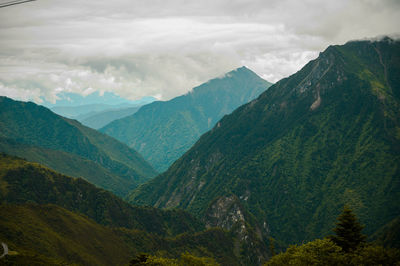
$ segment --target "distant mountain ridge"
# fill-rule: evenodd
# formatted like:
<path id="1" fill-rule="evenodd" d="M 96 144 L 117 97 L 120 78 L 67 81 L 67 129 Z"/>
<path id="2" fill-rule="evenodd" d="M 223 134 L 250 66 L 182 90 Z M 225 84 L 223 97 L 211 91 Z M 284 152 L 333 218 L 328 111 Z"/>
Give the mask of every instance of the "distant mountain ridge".
<path id="1" fill-rule="evenodd" d="M 295 74 L 276 83 L 255 100 L 242 106 L 219 121 L 213 129 L 202 136 L 199 141 L 164 173 L 136 189 L 129 197 L 131 202 L 167 208 L 178 207 L 189 211 L 210 225 L 231 226 L 240 218 L 247 228 L 259 228 L 260 236 L 271 236 L 283 243 L 297 243 L 330 234 L 337 216 L 345 203 L 353 208 L 366 228 L 364 233 L 371 234 L 400 215 L 400 42 L 389 38 L 378 41 L 355 41 L 329 47 Z M 231 208 L 242 213 L 248 212 L 247 216 L 232 216 Z"/>
<path id="2" fill-rule="evenodd" d="M 46 108 L 30 102 L 24 102 L 14 101 L 5 97 L 0 97 L 0 151 L 24 157 L 29 160 L 42 163 L 63 173 L 78 177 L 82 177 L 99 186 L 112 191 L 119 195 L 123 195 L 138 185 L 156 174 L 153 168 L 134 150 L 114 139 L 82 125 L 77 121 L 68 119 L 55 114 Z"/>
<path id="3" fill-rule="evenodd" d="M 100 102 L 90 103 L 90 100 L 85 104 L 64 103 L 64 101 L 60 104 L 50 105 L 49 108 L 54 112 L 60 115 L 71 119 L 75 119 L 79 121 L 83 124 L 92 128 L 98 129 L 106 125 L 114 120 L 122 118 L 126 116 L 134 114 L 141 106 L 148 104 L 156 100 L 154 97 L 144 97 L 140 100 L 132 101 L 125 100 L 121 98 L 117 101 L 118 104 L 110 104 L 106 97 L 114 98 L 108 94 L 101 97 L 99 96 L 95 97 L 92 101 L 98 100 L 103 100 L 104 103 Z M 81 95 L 78 102 L 81 103 L 85 100 Z M 63 103 L 67 105 L 62 105 Z"/>
<path id="4" fill-rule="evenodd" d="M 219 78 L 213 79 L 195 88 L 190 92 L 186 94 L 165 102 L 158 101 L 144 106 L 135 114 L 112 122 L 99 130 L 125 143 L 139 151 L 158 171 L 164 171 L 196 142 L 201 135 L 213 127 L 218 120 L 241 105 L 255 98 L 262 92 L 266 90 L 272 84 L 259 77 L 253 72 L 245 67 L 241 67 Z"/>
<path id="5" fill-rule="evenodd" d="M 77 117 L 77 120 L 81 121 L 81 123 L 87 126 L 95 129 L 99 129 L 103 127 L 113 121 L 131 115 L 135 113 L 140 109 L 141 105 L 140 106 L 109 109 L 103 111 L 97 112 L 91 114 L 87 114 L 84 118 Z"/>
<path id="6" fill-rule="evenodd" d="M 86 95 L 82 95 L 78 93 L 68 92 L 62 91 L 57 94 L 57 98 L 54 102 L 50 102 L 45 99 L 41 99 L 44 101 L 40 104 L 50 109 L 54 107 L 73 107 L 85 105 L 99 105 L 97 104 L 116 106 L 116 105 L 131 104 L 135 105 L 138 104 L 143 104 L 154 101 L 156 99 L 151 96 L 147 96 L 137 100 L 130 100 L 123 98 L 116 94 L 112 92 L 106 92 L 102 93 L 99 91 L 95 91 Z"/>

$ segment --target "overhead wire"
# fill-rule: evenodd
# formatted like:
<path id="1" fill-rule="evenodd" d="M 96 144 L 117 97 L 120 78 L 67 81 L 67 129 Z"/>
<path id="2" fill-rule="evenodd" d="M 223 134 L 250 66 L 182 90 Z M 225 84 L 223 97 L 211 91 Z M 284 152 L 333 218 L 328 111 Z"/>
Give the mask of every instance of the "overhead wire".
<path id="1" fill-rule="evenodd" d="M 4 3 L 0 3 L 0 8 L 2 8 L 10 6 L 24 3 L 29 2 L 36 1 L 38 0 L 15 0 L 13 1 L 6 2 Z"/>

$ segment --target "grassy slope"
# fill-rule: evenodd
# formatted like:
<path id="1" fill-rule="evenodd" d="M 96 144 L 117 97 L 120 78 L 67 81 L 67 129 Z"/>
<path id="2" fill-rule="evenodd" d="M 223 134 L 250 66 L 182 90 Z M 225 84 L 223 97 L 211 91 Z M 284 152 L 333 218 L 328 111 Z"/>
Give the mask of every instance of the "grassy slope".
<path id="1" fill-rule="evenodd" d="M 96 187 L 82 179 L 71 178 L 53 171 L 41 165 L 6 155 L 0 155 L 0 200 L 10 203 L 22 203 L 31 202 L 39 204 L 55 204 L 69 210 L 81 213 L 101 224 L 112 226 L 141 229 L 146 231 L 165 236 L 174 235 L 186 232 L 193 232 L 201 230 L 203 228 L 202 224 L 183 211 L 176 210 L 162 211 L 154 208 L 133 206 L 125 202 L 111 193 Z"/>
<path id="2" fill-rule="evenodd" d="M 400 133 L 400 117 L 399 42 L 386 40 L 381 42 L 355 42 L 340 46 L 329 47 L 319 58 L 310 62 L 300 71 L 274 85 L 256 100 L 238 109 L 232 114 L 223 118 L 215 128 L 201 137 L 199 141 L 165 173 L 138 188 L 130 197 L 132 202 L 149 204 L 162 207 L 181 207 L 202 218 L 215 198 L 231 194 L 235 194 L 262 225 L 265 221 L 267 233 L 287 243 L 299 242 L 328 234 L 342 206 L 346 203 L 352 206 L 366 227 L 366 232 L 370 234 L 400 214 Z M 321 98 L 319 107 L 311 108 Z"/>
<path id="3" fill-rule="evenodd" d="M 9 152 L 16 155 L 20 155 L 26 150 L 35 149 L 40 152 L 37 156 L 34 152 L 29 152 L 29 160 L 48 164 L 40 157 L 48 157 L 52 155 L 50 150 L 63 152 L 51 160 L 52 164 L 48 166 L 65 173 L 83 177 L 98 185 L 110 190 L 117 194 L 122 195 L 130 188 L 135 187 L 156 174 L 151 167 L 139 154 L 125 145 L 101 133 L 83 126 L 75 120 L 71 120 L 58 116 L 45 108 L 34 104 L 14 101 L 4 97 L 0 97 L 0 122 L 1 128 L 0 133 L 3 152 Z M 90 166 L 87 162 L 83 163 L 92 169 L 75 168 L 74 172 L 66 171 L 67 165 L 65 161 L 66 157 L 78 161 L 82 158 L 87 161 L 91 161 Z M 98 174 L 99 169 L 108 169 L 104 174 Z M 71 155 L 66 156 L 66 152 Z"/>
<path id="4" fill-rule="evenodd" d="M 37 253 L 50 258 L 58 258 L 69 262 L 73 262 L 83 265 L 121 265 L 128 262 L 131 254 L 127 245 L 114 233 L 112 229 L 102 226 L 84 216 L 76 214 L 54 205 L 34 205 L 30 204 L 20 205 L 1 204 L 0 209 L 2 214 L 0 224 L 1 239 L 8 244 L 10 249 L 18 252 L 25 251 L 29 251 Z"/>
<path id="5" fill-rule="evenodd" d="M 189 252 L 198 256 L 205 256 L 214 257 L 225 265 L 236 265 L 235 256 L 232 252 L 233 248 L 229 243 L 233 243 L 229 234 L 217 229 L 192 234 L 188 233 L 172 238 L 165 238 L 138 230 L 122 228 L 112 228 L 101 225 L 83 215 L 72 212 L 55 205 L 19 204 L 0 204 L 0 239 L 8 245 L 10 250 L 15 251 L 23 256 L 30 255 L 27 259 L 30 265 L 32 254 L 36 257 L 40 255 L 45 260 L 61 263 L 75 263 L 79 265 L 126 265 L 130 260 L 142 252 L 176 258 L 182 253 Z"/>
<path id="6" fill-rule="evenodd" d="M 204 228 L 202 224 L 183 211 L 175 210 L 164 211 L 148 207 L 135 207 L 123 201 L 106 191 L 97 188 L 83 180 L 71 178 L 55 172 L 41 165 L 3 154 L 0 158 L 0 239 L 8 244 L 10 248 L 23 255 L 15 261 L 28 260 L 38 254 L 46 258 L 82 264 L 97 265 L 122 265 L 141 252 L 172 257 L 177 257 L 183 252 L 189 252 L 198 256 L 210 256 L 215 258 L 226 265 L 236 265 L 236 259 L 233 246 L 233 239 L 231 235 L 219 229 L 200 231 Z"/>
<path id="7" fill-rule="evenodd" d="M 33 146 L 18 143 L 12 140 L 3 139 L 0 142 L 0 150 L 4 153 L 20 157 L 32 162 L 36 162 L 45 165 L 51 169 L 55 169 L 59 172 L 69 176 L 78 177 L 82 178 L 95 185 L 113 192 L 118 195 L 123 195 L 127 194 L 132 186 L 131 182 L 123 178 L 100 165 L 88 159 L 70 153 Z"/>

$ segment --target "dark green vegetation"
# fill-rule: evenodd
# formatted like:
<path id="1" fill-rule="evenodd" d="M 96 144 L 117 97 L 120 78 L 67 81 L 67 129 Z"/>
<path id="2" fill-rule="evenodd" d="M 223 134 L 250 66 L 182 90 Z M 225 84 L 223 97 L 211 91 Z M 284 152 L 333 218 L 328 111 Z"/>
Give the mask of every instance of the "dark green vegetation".
<path id="1" fill-rule="evenodd" d="M 398 217 L 383 226 L 372 235 L 371 239 L 375 241 L 377 243 L 383 246 L 389 246 L 400 249 L 400 217 Z"/>
<path id="2" fill-rule="evenodd" d="M 272 86 L 257 99 L 239 108 L 230 115 L 226 116 L 210 131 L 202 136 L 198 142 L 166 172 L 136 189 L 129 197 L 131 202 L 161 207 L 177 207 L 187 210 L 210 225 L 216 224 L 225 228 L 232 227 L 238 221 L 254 232 L 260 241 L 267 242 L 266 236 L 271 236 L 280 244 L 299 243 L 327 235 L 343 205 L 347 204 L 358 214 L 368 236 L 400 216 L 400 42 L 387 38 L 380 41 L 358 41 L 339 46 L 330 46 L 317 58 L 293 75 L 280 81 Z"/>
<path id="3" fill-rule="evenodd" d="M 265 265 L 278 265 L 297 265 L 301 266 L 316 265 L 329 265 L 327 266 L 342 265 L 356 266 L 359 265 L 386 265 L 390 266 L 395 265 L 400 265 L 400 249 L 385 248 L 375 244 L 367 243 L 363 240 L 367 237 L 361 233 L 363 227 L 358 221 L 353 212 L 346 206 L 338 219 L 337 226 L 332 230 L 337 234 L 323 239 L 318 239 L 300 246 L 290 246 L 286 251 L 271 258 Z"/>
<path id="4" fill-rule="evenodd" d="M 188 233 L 172 237 L 166 237 L 140 230 L 114 227 L 107 227 L 99 224 L 85 216 L 54 205 L 20 204 L 2 204 L 0 206 L 0 239 L 8 244 L 10 250 L 17 251 L 18 255 L 8 256 L 8 260 L 15 263 L 10 265 L 32 265 L 33 258 L 39 260 L 38 265 L 47 265 L 51 262 L 57 265 L 63 262 L 74 263 L 81 265 L 127 265 L 130 260 L 138 254 L 145 252 L 158 256 L 173 259 L 179 257 L 182 252 L 189 252 L 201 257 L 215 257 L 224 265 L 238 265 L 233 251 L 233 247 L 228 244 L 233 241 L 229 234 L 217 229 L 210 230 L 197 233 Z M 0 259 L 0 266 L 5 260 Z"/>
<path id="5" fill-rule="evenodd" d="M 17 265 L 26 264 L 33 265 L 35 261 L 39 264 L 76 263 L 82 265 L 126 265 L 133 258 L 142 252 L 162 257 L 174 259 L 187 252 L 199 257 L 210 257 L 225 265 L 238 265 L 238 259 L 234 251 L 234 239 L 231 234 L 220 229 L 211 229 L 203 231 L 204 226 L 187 213 L 177 210 L 164 211 L 148 207 L 135 207 L 123 201 L 111 193 L 98 188 L 82 179 L 71 178 L 55 172 L 36 163 L 31 163 L 24 160 L 6 155 L 0 155 L 0 240 L 8 244 L 10 250 L 18 252 L 17 256 L 8 256 L 6 260 L 0 261 Z"/>
<path id="6" fill-rule="evenodd" d="M 31 163 L 24 160 L 6 155 L 0 155 L 0 198 L 1 202 L 16 203 L 54 204 L 66 209 L 84 214 L 95 221 L 100 224 L 118 227 L 132 228 L 144 230 L 165 236 L 172 235 L 176 235 L 185 232 L 194 232 L 202 229 L 202 225 L 184 211 L 175 210 L 165 211 L 148 207 L 136 207 L 127 203 L 109 192 L 102 189 L 98 188 L 84 180 L 79 178 L 71 178 L 35 163 Z"/>
<path id="7" fill-rule="evenodd" d="M 30 102 L 24 102 L 14 101 L 5 97 L 0 97 L 0 151 L 23 157 L 31 161 L 41 163 L 65 174 L 77 177 L 82 177 L 96 185 L 109 190 L 119 195 L 123 195 L 156 174 L 150 165 L 134 150 L 112 138 L 82 125 L 77 121 L 68 119 L 55 114 L 46 108 Z"/>
<path id="8" fill-rule="evenodd" d="M 366 236 L 361 233 L 363 226 L 358 222 L 356 217 L 352 211 L 346 205 L 342 213 L 338 218 L 337 226 L 333 230 L 336 234 L 330 238 L 337 245 L 341 247 L 344 252 L 350 252 L 355 250 L 365 243 Z"/>
<path id="9" fill-rule="evenodd" d="M 361 247 L 356 250 L 349 253 L 343 252 L 340 246 L 337 245 L 332 241 L 328 239 L 317 239 L 300 246 L 290 246 L 285 252 L 272 257 L 273 258 L 264 265 L 267 266 L 284 266 L 288 265 L 307 266 L 313 265 L 316 266 L 333 266 L 340 265 L 355 266 L 364 265 L 373 266 L 377 265 L 388 266 L 400 265 L 400 251 L 397 249 L 386 249 L 381 246 L 370 244 Z"/>
<path id="10" fill-rule="evenodd" d="M 110 228 L 105 227 L 98 224 L 84 216 L 69 211 L 54 205 L 40 205 L 28 204 L 18 205 L 2 204 L 0 207 L 1 214 L 0 227 L 0 238 L 7 243 L 10 249 L 22 254 L 29 253 L 39 254 L 44 257 L 78 263 L 82 265 L 86 264 L 99 265 L 121 265 L 128 262 L 130 253 L 129 246 Z M 11 258 L 20 256 L 8 256 Z"/>
<path id="11" fill-rule="evenodd" d="M 242 67 L 226 74 L 224 77 L 214 79 L 195 88 L 189 93 L 165 102 L 154 102 L 144 106 L 135 114 L 113 122 L 99 130 L 125 143 L 134 148 L 160 172 L 165 170 L 177 159 L 182 155 L 199 139 L 200 135 L 212 128 L 218 120 L 241 105 L 255 98 L 262 92 L 266 90 L 271 84 L 260 78 L 249 69 Z"/>
<path id="12" fill-rule="evenodd" d="M 221 265 L 217 263 L 211 258 L 199 258 L 187 253 L 183 253 L 179 259 L 172 259 L 146 255 L 148 254 L 141 254 L 135 258 L 130 261 L 130 266 L 142 266 L 146 265 L 151 266 L 208 266 L 216 266 Z"/>

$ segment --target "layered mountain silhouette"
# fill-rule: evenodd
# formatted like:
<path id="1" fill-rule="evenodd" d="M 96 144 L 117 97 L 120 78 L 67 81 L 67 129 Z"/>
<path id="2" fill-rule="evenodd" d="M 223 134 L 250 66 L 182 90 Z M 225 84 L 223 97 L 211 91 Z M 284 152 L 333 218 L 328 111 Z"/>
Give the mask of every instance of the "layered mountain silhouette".
<path id="1" fill-rule="evenodd" d="M 112 138 L 82 125 L 78 121 L 65 118 L 55 114 L 48 109 L 30 102 L 15 101 L 5 97 L 0 97 L 0 151 L 10 154 L 20 156 L 34 162 L 38 162 L 62 173 L 77 177 L 82 177 L 94 184 L 120 195 L 124 195 L 129 191 L 150 178 L 156 175 L 155 170 L 134 150 Z"/>
<path id="2" fill-rule="evenodd" d="M 124 265 L 143 252 L 178 258 L 183 251 L 191 252 L 200 256 L 213 257 L 224 265 L 239 265 L 239 258 L 234 254 L 233 237 L 228 233 L 220 229 L 204 230 L 204 225 L 186 212 L 179 210 L 171 210 L 165 211 L 149 207 L 139 207 L 128 204 L 108 191 L 98 188 L 84 180 L 65 176 L 39 164 L 28 162 L 16 157 L 0 154 L 0 238 L 16 255 L 2 259 L 2 263 L 13 265 L 64 265 L 68 264 L 89 265 Z"/>
<path id="3" fill-rule="evenodd" d="M 54 103 L 52 103 L 45 101 L 40 105 L 47 107 L 55 113 L 68 118 L 80 121 L 84 125 L 96 129 L 103 127 L 112 121 L 133 114 L 142 106 L 150 103 L 156 100 L 155 98 L 150 96 L 141 98 L 141 99 L 132 101 L 120 97 L 114 93 L 106 92 L 101 96 L 99 92 L 95 92 L 86 96 L 75 93 L 68 93 L 62 92 L 57 95 L 59 99 Z"/>
<path id="4" fill-rule="evenodd" d="M 136 106 L 134 107 L 129 107 L 112 109 L 85 115 L 85 117 L 79 118 L 76 120 L 81 121 L 81 123 L 87 126 L 92 128 L 97 129 L 101 128 L 113 121 L 131 115 L 135 113 L 139 110 L 141 106 Z"/>
<path id="5" fill-rule="evenodd" d="M 171 164 L 188 150 L 198 139 L 201 135 L 213 127 L 218 120 L 238 107 L 257 97 L 262 92 L 266 90 L 271 84 L 259 77 L 253 72 L 244 66 L 226 74 L 222 77 L 211 80 L 195 88 L 187 94 L 165 102 L 159 101 L 143 106 L 139 111 L 132 115 L 112 122 L 99 130 L 131 146 L 142 154 L 144 158 L 152 164 L 156 170 L 160 172 L 166 170 Z"/>
<path id="6" fill-rule="evenodd" d="M 164 173 L 133 191 L 129 198 L 131 202 L 165 208 L 177 207 L 187 210 L 204 221 L 209 226 L 233 227 L 239 222 L 246 228 L 254 230 L 260 239 L 270 235 L 282 243 L 298 243 L 330 234 L 336 217 L 345 203 L 353 208 L 366 228 L 363 232 L 370 234 L 399 217 L 400 209 L 400 42 L 389 38 L 378 41 L 354 41 L 341 45 L 331 46 L 293 75 L 278 82 L 256 99 L 221 119 L 212 130 L 203 135 L 197 143 Z"/>

